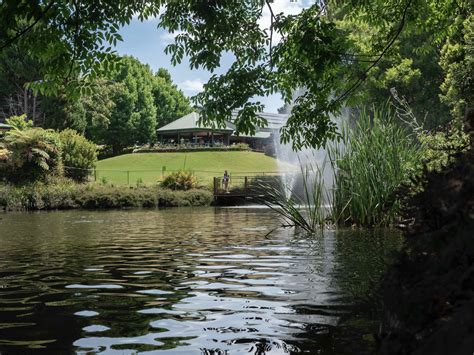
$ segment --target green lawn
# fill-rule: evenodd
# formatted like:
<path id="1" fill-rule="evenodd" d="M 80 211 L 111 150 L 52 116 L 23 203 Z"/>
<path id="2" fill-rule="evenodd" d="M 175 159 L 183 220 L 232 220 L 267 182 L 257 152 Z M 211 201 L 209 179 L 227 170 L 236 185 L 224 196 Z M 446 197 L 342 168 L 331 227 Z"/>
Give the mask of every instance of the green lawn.
<path id="1" fill-rule="evenodd" d="M 202 184 L 210 184 L 213 176 L 222 176 L 224 170 L 228 170 L 231 176 L 244 175 L 258 175 L 278 172 L 277 160 L 273 158 L 266 156 L 262 153 L 240 151 L 234 152 L 206 152 L 157 153 L 140 153 L 123 155 L 99 161 L 97 165 L 97 181 L 105 177 L 107 181 L 119 184 L 135 184 L 139 178 L 145 183 L 154 183 L 161 179 L 163 166 L 167 172 L 183 169 L 193 171 Z"/>

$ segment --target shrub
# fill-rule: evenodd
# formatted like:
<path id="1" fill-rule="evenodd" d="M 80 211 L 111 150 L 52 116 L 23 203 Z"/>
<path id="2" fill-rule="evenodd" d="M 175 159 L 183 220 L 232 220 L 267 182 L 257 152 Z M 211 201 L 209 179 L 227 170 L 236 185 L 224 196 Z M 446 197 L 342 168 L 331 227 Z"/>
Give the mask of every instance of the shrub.
<path id="1" fill-rule="evenodd" d="M 119 154 L 136 153 L 165 152 L 181 152 L 204 151 L 247 151 L 251 150 L 248 144 L 244 143 L 239 143 L 228 146 L 221 145 L 212 147 L 208 146 L 201 146 L 182 144 L 175 145 L 173 144 L 159 144 L 152 146 L 146 145 L 136 148 L 125 149 Z M 114 155 L 115 154 L 111 154 L 107 155 L 103 153 L 101 155 L 101 159 Z"/>
<path id="2" fill-rule="evenodd" d="M 455 155 L 468 149 L 469 143 L 469 135 L 464 132 L 462 128 L 449 125 L 435 132 L 422 132 L 417 136 L 423 147 L 423 162 L 428 170 L 429 171 L 440 171 L 451 163 L 455 161 Z"/>
<path id="3" fill-rule="evenodd" d="M 65 176 L 79 182 L 83 182 L 87 180 L 90 170 L 94 168 L 97 161 L 97 146 L 92 142 L 88 140 L 74 130 L 70 129 L 65 129 L 59 134 L 62 145 L 62 157 L 65 168 Z"/>
<path id="4" fill-rule="evenodd" d="M 124 187 L 120 188 L 100 185 L 95 185 L 88 188 L 79 188 L 76 192 L 76 200 L 81 207 L 94 209 L 99 208 L 111 208 L 134 207 L 141 207 L 142 205 L 138 194 L 134 190 Z"/>
<path id="5" fill-rule="evenodd" d="M 211 204 L 213 199 L 213 195 L 210 191 L 201 189 L 192 189 L 194 190 L 184 191 L 177 195 L 180 199 L 181 204 L 177 205 L 184 206 L 207 206 Z"/>
<path id="6" fill-rule="evenodd" d="M 174 172 L 166 176 L 161 183 L 162 187 L 174 190 L 189 190 L 197 187 L 198 183 L 197 179 L 192 172 L 186 171 L 181 170 L 181 171 Z"/>
<path id="7" fill-rule="evenodd" d="M 22 130 L 24 130 L 33 128 L 33 121 L 31 120 L 27 120 L 27 118 L 26 114 L 22 114 L 24 115 L 17 116 L 13 116 L 5 120 L 5 123 L 11 126 L 15 129 Z"/>
<path id="8" fill-rule="evenodd" d="M 245 143 L 238 143 L 230 146 L 231 149 L 238 150 L 244 150 L 242 151 L 248 150 L 246 151 L 251 150 L 249 144 Z"/>
<path id="9" fill-rule="evenodd" d="M 65 181 L 45 184 L 41 182 L 37 182 L 17 187 L 8 185 L 4 186 L 0 186 L 0 206 L 10 210 L 37 210 L 66 209 L 79 207 L 75 201 L 75 186 L 71 182 Z"/>
<path id="10" fill-rule="evenodd" d="M 61 152 L 61 143 L 58 134 L 51 130 L 46 130 L 39 128 L 32 128 L 21 131 L 17 129 L 7 132 L 1 149 L 0 168 L 0 173 L 7 181 L 19 183 L 38 181 L 44 181 L 49 177 L 62 175 L 63 170 Z"/>
<path id="11" fill-rule="evenodd" d="M 200 189 L 192 189 L 194 190 L 182 191 L 160 190 L 157 191 L 157 198 L 158 206 L 163 207 L 178 207 L 201 206 L 207 206 L 211 204 L 213 197 L 212 193 L 208 190 Z"/>
<path id="12" fill-rule="evenodd" d="M 51 183 L 36 182 L 20 186 L 0 185 L 0 207 L 9 210 L 41 210 L 83 208 L 93 209 L 145 207 L 149 208 L 187 206 L 206 206 L 211 204 L 213 196 L 211 192 L 207 190 L 174 191 L 155 187 L 144 187 L 136 188 L 107 186 L 98 184 L 88 185 L 74 183 L 69 180 L 62 179 Z"/>

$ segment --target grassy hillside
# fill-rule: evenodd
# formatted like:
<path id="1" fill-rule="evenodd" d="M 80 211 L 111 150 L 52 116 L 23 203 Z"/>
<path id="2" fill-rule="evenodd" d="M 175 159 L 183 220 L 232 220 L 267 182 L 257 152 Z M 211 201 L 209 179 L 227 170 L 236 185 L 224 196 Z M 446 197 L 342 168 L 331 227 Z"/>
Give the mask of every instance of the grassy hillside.
<path id="1" fill-rule="evenodd" d="M 229 171 L 231 175 L 258 175 L 278 171 L 277 160 L 261 153 L 240 151 L 232 152 L 209 152 L 152 153 L 144 153 L 123 155 L 99 161 L 97 165 L 97 179 L 99 180 L 105 177 L 107 181 L 119 184 L 124 183 L 136 184 L 137 180 L 140 179 L 145 183 L 153 183 L 161 179 L 162 173 L 162 168 L 166 166 L 166 172 L 183 169 L 194 171 L 195 175 L 204 183 L 207 184 L 211 182 L 213 176 L 221 176 L 225 169 Z"/>

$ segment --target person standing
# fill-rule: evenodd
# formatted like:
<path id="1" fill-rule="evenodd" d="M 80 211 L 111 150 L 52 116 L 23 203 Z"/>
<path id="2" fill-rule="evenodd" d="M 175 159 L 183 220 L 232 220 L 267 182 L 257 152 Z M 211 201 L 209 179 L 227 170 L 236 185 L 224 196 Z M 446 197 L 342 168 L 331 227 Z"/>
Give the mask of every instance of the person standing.
<path id="1" fill-rule="evenodd" d="M 230 176 L 227 170 L 225 170 L 222 180 L 222 185 L 223 191 L 224 189 L 226 193 L 229 193 L 229 186 Z"/>

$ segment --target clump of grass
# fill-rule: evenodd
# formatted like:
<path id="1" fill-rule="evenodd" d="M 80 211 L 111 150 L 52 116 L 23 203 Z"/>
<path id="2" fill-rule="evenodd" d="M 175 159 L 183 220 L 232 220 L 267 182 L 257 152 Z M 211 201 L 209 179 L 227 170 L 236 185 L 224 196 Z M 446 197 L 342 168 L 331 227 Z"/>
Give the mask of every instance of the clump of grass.
<path id="1" fill-rule="evenodd" d="M 395 196 L 398 188 L 410 178 L 419 167 L 424 151 L 422 144 L 418 140 L 416 131 L 396 121 L 396 114 L 387 104 L 370 110 L 361 109 L 354 127 L 350 128 L 347 124 L 342 127 L 339 141 L 330 143 L 327 149 L 327 159 L 321 165 L 317 165 L 316 161 L 301 168 L 301 176 L 302 194 L 295 193 L 294 188 L 290 187 L 290 193 L 285 193 L 285 188 L 279 189 L 272 186 L 264 186 L 266 197 L 263 202 L 282 216 L 285 221 L 283 226 L 295 226 L 307 232 L 312 233 L 330 223 L 340 225 L 377 226 L 393 224 L 399 214 L 400 202 Z M 328 161 L 332 169 L 333 175 L 333 186 L 325 186 L 324 174 Z"/>
<path id="2" fill-rule="evenodd" d="M 399 209 L 399 203 L 394 197 L 394 193 L 399 186 L 408 179 L 411 173 L 420 160 L 422 152 L 416 138 L 416 134 L 403 127 L 395 121 L 395 112 L 387 105 L 380 107 L 374 107 L 370 112 L 365 109 L 361 110 L 354 128 L 350 130 L 347 126 L 343 128 L 342 137 L 342 144 L 332 144 L 328 150 L 330 160 L 334 170 L 333 209 L 333 219 L 338 224 L 353 224 L 367 226 L 387 225 L 393 223 Z"/>
<path id="3" fill-rule="evenodd" d="M 261 200 L 263 203 L 283 217 L 284 221 L 283 227 L 296 227 L 308 233 L 313 233 L 318 230 L 324 228 L 328 221 L 328 211 L 325 205 L 328 199 L 323 177 L 326 162 L 321 166 L 314 164 L 300 165 L 301 169 L 300 174 L 302 185 L 302 193 L 297 192 L 293 186 L 288 186 L 282 185 L 278 187 L 272 184 L 267 184 L 263 183 L 261 187 L 265 197 Z"/>

